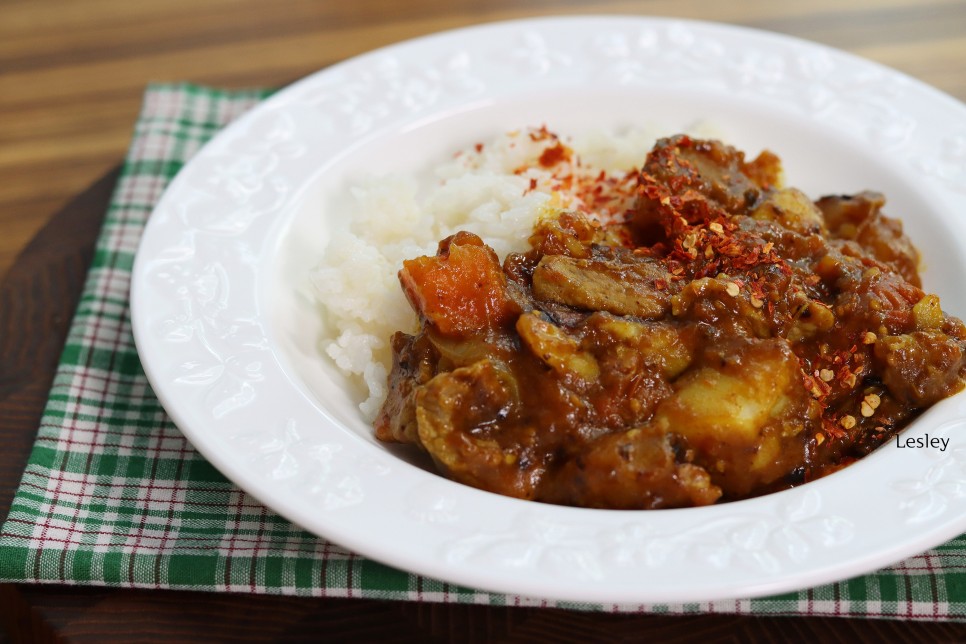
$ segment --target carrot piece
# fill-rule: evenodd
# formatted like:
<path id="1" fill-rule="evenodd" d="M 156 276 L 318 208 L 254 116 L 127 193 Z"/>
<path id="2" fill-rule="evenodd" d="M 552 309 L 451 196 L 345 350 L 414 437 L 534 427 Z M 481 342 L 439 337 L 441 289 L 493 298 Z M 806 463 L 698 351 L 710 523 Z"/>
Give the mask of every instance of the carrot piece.
<path id="1" fill-rule="evenodd" d="M 442 334 L 464 336 L 513 323 L 520 312 L 520 308 L 510 295 L 506 279 L 495 252 L 484 244 L 479 237 L 471 233 L 460 232 L 441 241 L 436 257 L 423 256 L 404 262 L 398 276 L 404 292 L 413 309 Z"/>

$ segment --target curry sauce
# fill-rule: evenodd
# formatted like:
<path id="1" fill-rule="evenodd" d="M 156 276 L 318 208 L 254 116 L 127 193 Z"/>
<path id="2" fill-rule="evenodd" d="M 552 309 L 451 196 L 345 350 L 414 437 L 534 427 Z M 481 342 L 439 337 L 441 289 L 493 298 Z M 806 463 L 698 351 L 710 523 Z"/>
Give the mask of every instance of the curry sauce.
<path id="1" fill-rule="evenodd" d="M 927 407 L 963 388 L 966 326 L 943 312 L 938 298 L 921 290 L 917 252 L 897 221 L 882 214 L 885 198 L 873 192 L 811 200 L 799 190 L 781 186 L 781 160 L 767 151 L 750 161 L 729 145 L 680 135 L 658 141 L 628 185 L 635 197 L 629 211 L 600 222 L 593 212 L 565 211 L 537 222 L 525 253 L 511 253 L 503 261 L 475 235 L 464 231 L 441 241 L 437 254 L 405 261 L 399 283 L 422 323 L 417 335 L 395 333 L 388 397 L 374 426 L 379 440 L 413 443 L 429 453 L 441 473 L 457 481 L 507 496 L 560 504 L 619 509 L 647 509 L 698 506 L 764 494 L 818 478 L 853 462 L 896 434 Z"/>

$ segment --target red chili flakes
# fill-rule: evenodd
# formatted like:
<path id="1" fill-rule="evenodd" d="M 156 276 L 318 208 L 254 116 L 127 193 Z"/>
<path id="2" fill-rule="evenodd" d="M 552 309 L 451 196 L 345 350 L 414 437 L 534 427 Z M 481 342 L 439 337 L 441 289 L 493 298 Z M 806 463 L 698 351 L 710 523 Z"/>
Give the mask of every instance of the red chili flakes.
<path id="1" fill-rule="evenodd" d="M 557 140 L 558 136 L 548 130 L 547 126 L 544 124 L 538 129 L 530 129 L 529 136 L 533 142 L 537 142 L 549 139 Z"/>
<path id="2" fill-rule="evenodd" d="M 749 285 L 750 296 L 749 297 L 750 302 L 754 308 L 760 309 L 764 306 L 765 302 L 770 302 L 766 293 L 763 279 L 759 279 L 751 282 Z"/>
<path id="3" fill-rule="evenodd" d="M 810 392 L 813 397 L 821 403 L 823 403 L 825 398 L 831 393 L 831 387 L 819 377 L 808 374 L 803 372 L 803 379 L 806 390 Z"/>
<path id="4" fill-rule="evenodd" d="M 850 425 L 848 418 L 843 422 L 842 418 L 835 416 L 822 418 L 822 430 L 828 439 L 832 440 L 844 438 L 847 434 L 845 427 Z"/>
<path id="5" fill-rule="evenodd" d="M 573 182 L 573 175 L 567 174 L 554 183 L 554 190 L 559 191 L 566 191 L 568 192 L 572 190 Z"/>
<path id="6" fill-rule="evenodd" d="M 546 148 L 540 156 L 538 161 L 540 165 L 546 168 L 551 168 L 563 162 L 571 160 L 572 151 L 558 141 L 552 146 Z"/>
<path id="7" fill-rule="evenodd" d="M 566 199 L 566 207 L 585 213 L 592 219 L 605 225 L 625 223 L 631 216 L 636 202 L 638 183 L 638 172 L 635 168 L 630 171 L 611 174 L 606 171 L 599 171 L 592 174 L 586 172 L 577 155 L 554 133 L 543 126 L 538 129 L 529 129 L 526 134 L 533 142 L 546 143 L 535 162 L 530 162 L 514 169 L 515 175 L 525 175 L 536 168 L 550 173 L 548 180 L 542 182 L 542 189 L 563 193 Z M 537 189 L 538 181 L 531 180 L 524 194 Z M 630 248 L 634 245 L 628 235 L 626 246 Z M 654 256 L 664 256 L 652 249 Z"/>
<path id="8" fill-rule="evenodd" d="M 842 438 L 857 425 L 857 415 L 836 413 L 831 409 L 837 396 L 831 396 L 833 391 L 841 392 L 852 390 L 861 383 L 868 357 L 866 353 L 859 351 L 857 345 L 852 345 L 846 349 L 833 349 L 824 344 L 819 347 L 819 354 L 810 361 L 802 360 L 803 371 L 810 369 L 811 373 L 802 373 L 806 388 L 813 396 L 822 408 L 823 428 L 830 439 Z M 866 417 L 871 416 L 881 399 L 871 394 L 864 399 L 865 404 L 861 410 L 861 416 Z"/>

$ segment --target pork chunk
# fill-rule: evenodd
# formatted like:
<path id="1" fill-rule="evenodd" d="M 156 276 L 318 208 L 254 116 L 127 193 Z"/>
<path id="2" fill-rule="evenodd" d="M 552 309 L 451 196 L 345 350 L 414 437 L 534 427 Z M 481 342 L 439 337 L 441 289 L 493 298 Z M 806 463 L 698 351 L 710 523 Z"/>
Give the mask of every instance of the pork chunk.
<path id="1" fill-rule="evenodd" d="M 533 293 L 536 299 L 564 304 L 578 309 L 604 311 L 619 315 L 628 315 L 646 318 L 658 318 L 664 316 L 670 307 L 669 295 L 657 286 L 668 281 L 667 269 L 659 263 L 645 260 L 627 262 L 599 259 L 579 259 L 558 255 L 549 255 L 542 258 L 533 273 Z"/>

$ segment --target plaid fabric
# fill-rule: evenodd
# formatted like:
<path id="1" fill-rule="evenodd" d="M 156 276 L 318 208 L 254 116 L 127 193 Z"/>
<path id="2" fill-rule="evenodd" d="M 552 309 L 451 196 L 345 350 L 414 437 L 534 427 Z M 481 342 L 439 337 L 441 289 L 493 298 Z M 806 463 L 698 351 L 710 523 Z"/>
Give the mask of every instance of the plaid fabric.
<path id="1" fill-rule="evenodd" d="M 0 538 L 0 580 L 56 583 L 511 605 L 550 605 L 589 610 L 677 613 L 707 612 L 785 615 L 841 615 L 936 620 L 966 620 L 966 536 L 875 574 L 805 591 L 761 599 L 678 605 L 607 606 L 557 603 L 480 592 L 401 572 L 365 559 L 297 529 L 233 486 L 192 449 L 163 411 L 140 368 L 131 333 L 127 297 L 133 256 L 145 221 L 169 180 L 213 133 L 268 94 L 262 91 L 226 92 L 186 85 L 149 87 L 129 153 L 98 242 L 97 250 L 49 397 L 33 451 Z"/>

